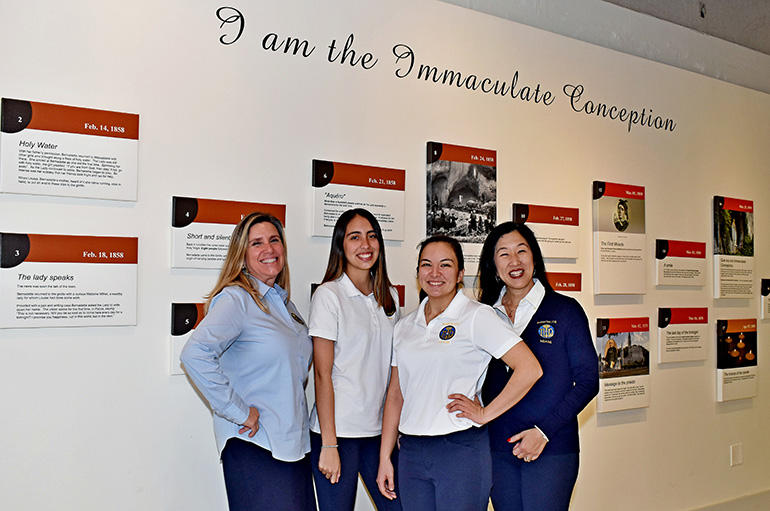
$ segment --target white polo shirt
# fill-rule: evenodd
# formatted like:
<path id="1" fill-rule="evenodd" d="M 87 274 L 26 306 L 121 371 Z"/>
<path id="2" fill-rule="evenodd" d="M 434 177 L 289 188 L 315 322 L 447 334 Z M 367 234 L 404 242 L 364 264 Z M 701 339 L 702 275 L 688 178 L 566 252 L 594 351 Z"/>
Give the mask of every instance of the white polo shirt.
<path id="1" fill-rule="evenodd" d="M 338 437 L 367 437 L 381 434 L 383 406 L 390 375 L 393 329 L 400 316 L 396 291 L 391 289 L 396 305 L 396 312 L 389 317 L 377 303 L 372 292 L 367 297 L 357 289 L 345 273 L 337 280 L 325 283 L 316 289 L 311 300 L 309 320 L 309 335 L 334 341 L 334 361 L 332 371 L 335 401 L 335 424 Z M 315 403 L 310 416 L 310 430 L 321 433 Z"/>
<path id="2" fill-rule="evenodd" d="M 446 408 L 449 394 L 460 393 L 472 399 L 480 393 L 489 362 L 492 357 L 499 358 L 521 340 L 511 327 L 509 322 L 503 321 L 491 307 L 471 300 L 459 290 L 449 306 L 426 326 L 424 311 L 427 299 L 423 300 L 418 309 L 408 315 L 397 324 L 394 333 L 394 353 L 392 365 L 398 367 L 401 391 L 404 399 L 400 420 L 399 429 L 403 434 L 435 436 L 456 432 L 478 425 L 469 419 L 456 417 L 458 412 L 450 414 Z"/>

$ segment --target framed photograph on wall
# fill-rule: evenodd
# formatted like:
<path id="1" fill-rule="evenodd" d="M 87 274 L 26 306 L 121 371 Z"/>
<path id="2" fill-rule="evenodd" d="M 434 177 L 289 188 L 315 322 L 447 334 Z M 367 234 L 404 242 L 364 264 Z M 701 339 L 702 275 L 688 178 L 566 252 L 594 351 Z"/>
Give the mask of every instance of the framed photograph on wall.
<path id="1" fill-rule="evenodd" d="M 434 142 L 427 142 L 426 184 L 426 235 L 443 234 L 456 238 L 463 246 L 466 275 L 475 275 L 478 271 L 478 263 L 482 245 L 488 234 L 497 223 L 497 172 L 496 151 Z"/>
<path id="2" fill-rule="evenodd" d="M 714 298 L 751 298 L 753 294 L 754 276 L 754 214 L 753 201 L 717 196 L 713 197 L 714 259 Z"/>
<path id="3" fill-rule="evenodd" d="M 601 413 L 645 407 L 649 406 L 650 364 L 649 318 L 643 317 L 631 318 L 597 318 L 596 346 L 599 366 L 600 388 L 597 400 L 597 411 Z"/>
<path id="4" fill-rule="evenodd" d="M 646 290 L 646 259 L 645 188 L 640 186 L 594 181 L 593 186 L 594 288 L 594 294 L 644 294 Z"/>

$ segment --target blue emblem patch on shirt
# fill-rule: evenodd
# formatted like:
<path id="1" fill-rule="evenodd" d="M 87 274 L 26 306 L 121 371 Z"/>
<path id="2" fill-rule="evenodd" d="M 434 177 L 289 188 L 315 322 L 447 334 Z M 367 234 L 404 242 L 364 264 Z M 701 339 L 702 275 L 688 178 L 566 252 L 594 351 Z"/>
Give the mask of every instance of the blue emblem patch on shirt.
<path id="1" fill-rule="evenodd" d="M 549 324 L 545 324 L 540 327 L 538 331 L 539 335 L 544 339 L 549 339 L 553 337 L 555 332 L 554 331 L 553 327 Z"/>
<path id="2" fill-rule="evenodd" d="M 439 338 L 444 341 L 448 340 L 452 338 L 453 338 L 456 333 L 456 330 L 454 326 L 450 325 L 448 325 L 443 328 L 439 333 Z"/>

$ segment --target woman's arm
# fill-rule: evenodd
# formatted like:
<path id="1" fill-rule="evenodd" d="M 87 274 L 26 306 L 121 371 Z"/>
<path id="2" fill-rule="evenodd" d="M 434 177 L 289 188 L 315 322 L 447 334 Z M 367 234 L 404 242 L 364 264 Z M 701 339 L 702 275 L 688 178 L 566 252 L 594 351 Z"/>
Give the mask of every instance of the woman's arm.
<path id="1" fill-rule="evenodd" d="M 579 304 L 571 299 L 568 303 L 561 305 L 559 323 L 565 331 L 565 345 L 568 367 L 555 369 L 560 377 L 568 379 L 568 389 L 556 406 L 544 417 L 537 421 L 536 427 L 525 430 L 511 437 L 508 441 L 514 445 L 512 452 L 515 456 L 533 461 L 541 454 L 549 438 L 555 438 L 564 427 L 572 422 L 598 392 L 598 367 L 595 350 L 588 323 L 587 317 Z"/>
<path id="2" fill-rule="evenodd" d="M 335 400 L 332 373 L 334 358 L 334 342 L 321 337 L 313 337 L 313 356 L 316 406 L 321 433 L 323 446 L 336 446 L 337 442 L 335 418 Z M 338 482 L 341 472 L 341 467 L 338 448 L 334 447 L 322 447 L 319 460 L 319 471 L 333 484 Z"/>
<path id="3" fill-rule="evenodd" d="M 549 437 L 554 438 L 561 429 L 572 421 L 598 393 L 599 385 L 597 356 L 587 317 L 581 307 L 575 300 L 566 306 L 562 307 L 565 321 L 559 320 L 565 330 L 565 345 L 569 367 L 564 367 L 561 374 L 570 380 L 569 390 L 564 395 L 561 401 L 542 419 L 537 422 L 537 426 Z"/>
<path id="4" fill-rule="evenodd" d="M 391 500 L 396 499 L 394 469 L 391 460 L 391 455 L 398 439 L 398 428 L 403 402 L 403 396 L 401 392 L 397 367 L 392 367 L 391 377 L 384 406 L 383 417 L 379 467 L 377 481 L 380 491 L 385 497 Z"/>
<path id="5" fill-rule="evenodd" d="M 450 413 L 458 411 L 457 417 L 468 418 L 479 424 L 485 424 L 496 418 L 516 404 L 531 388 L 542 375 L 542 370 L 538 361 L 524 342 L 519 342 L 504 354 L 501 358 L 513 371 L 506 385 L 497 397 L 484 408 L 476 396 L 472 402 L 468 397 L 461 394 L 451 394 L 447 397 L 452 400 L 447 406 Z"/>
<path id="6" fill-rule="evenodd" d="M 219 361 L 222 354 L 242 335 L 245 310 L 243 302 L 226 288 L 217 298 L 200 324 L 195 330 L 183 348 L 180 359 L 186 372 L 216 414 L 238 424 L 246 426 L 255 431 L 254 426 L 249 420 L 254 417 L 250 406 L 234 390 L 227 375 L 223 372 Z"/>

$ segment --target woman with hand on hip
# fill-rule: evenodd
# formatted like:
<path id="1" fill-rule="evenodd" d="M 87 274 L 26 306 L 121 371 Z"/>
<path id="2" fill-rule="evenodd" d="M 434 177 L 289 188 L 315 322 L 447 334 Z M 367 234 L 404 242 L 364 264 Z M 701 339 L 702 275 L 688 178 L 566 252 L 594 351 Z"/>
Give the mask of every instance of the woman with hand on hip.
<path id="1" fill-rule="evenodd" d="M 467 298 L 459 289 L 464 273 L 462 249 L 456 240 L 447 236 L 433 236 L 420 243 L 417 277 L 424 297 L 418 309 L 399 321 L 394 332 L 393 369 L 384 411 L 382 444 L 378 482 L 381 491 L 387 498 L 395 498 L 394 475 L 390 455 L 400 434 L 398 492 L 403 508 L 412 511 L 481 511 L 487 509 L 491 484 L 491 462 L 487 430 L 483 425 L 501 414 L 522 398 L 541 374 L 537 360 L 508 323 L 500 320 L 491 308 Z M 494 400 L 483 406 L 478 397 L 487 367 L 491 358 L 501 358 L 515 370 L 504 389 Z"/>
<path id="2" fill-rule="evenodd" d="M 546 278 L 543 257 L 534 233 L 524 224 L 506 222 L 493 229 L 484 243 L 480 259 L 478 284 L 480 301 L 494 307 L 500 317 L 509 322 L 530 348 L 542 366 L 543 376 L 517 405 L 489 424 L 493 474 L 492 502 L 496 511 L 550 511 L 567 510 L 578 473 L 579 447 L 577 414 L 596 396 L 599 387 L 597 358 L 585 313 L 577 301 L 553 291 Z M 512 369 L 494 359 L 490 364 L 482 394 L 484 399 L 494 399 L 505 387 Z"/>
<path id="3" fill-rule="evenodd" d="M 337 220 L 333 233 L 327 269 L 321 285 L 314 293 L 311 301 L 309 329 L 314 345 L 314 368 L 316 403 L 310 416 L 312 465 L 320 511 L 353 511 L 359 474 L 378 510 L 401 510 L 400 501 L 389 501 L 379 493 L 376 481 L 379 458 L 383 405 L 390 373 L 393 328 L 399 317 L 396 292 L 388 280 L 384 242 L 379 224 L 373 215 L 364 208 L 345 211 Z"/>
<path id="4" fill-rule="evenodd" d="M 244 217 L 234 229 L 225 261 L 214 289 L 208 296 L 206 315 L 187 342 L 180 357 L 186 372 L 214 411 L 214 429 L 222 463 L 230 511 L 272 510 L 305 511 L 316 510 L 308 454 L 310 450 L 307 407 L 304 391 L 312 355 L 312 345 L 306 326 L 289 297 L 289 279 L 284 232 L 280 221 L 272 215 L 255 212 Z"/>

